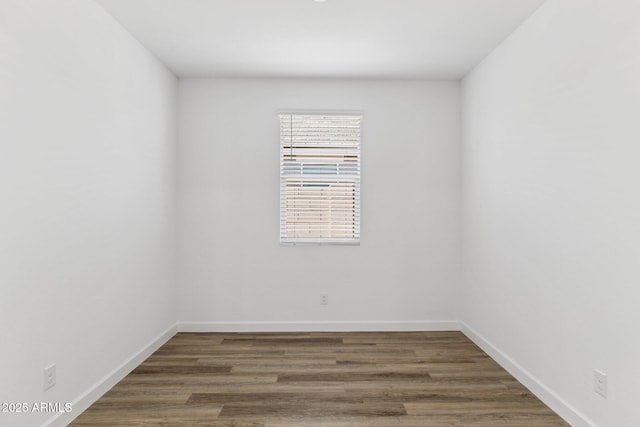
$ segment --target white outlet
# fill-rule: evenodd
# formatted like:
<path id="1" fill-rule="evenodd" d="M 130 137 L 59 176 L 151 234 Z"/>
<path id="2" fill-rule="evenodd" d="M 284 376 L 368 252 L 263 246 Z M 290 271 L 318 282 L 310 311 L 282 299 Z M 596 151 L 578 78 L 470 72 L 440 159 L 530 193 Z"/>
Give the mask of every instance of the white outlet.
<path id="1" fill-rule="evenodd" d="M 45 391 L 55 386 L 56 382 L 56 364 L 52 364 L 44 369 L 44 389 Z"/>
<path id="2" fill-rule="evenodd" d="M 320 294 L 320 304 L 323 305 L 328 305 L 329 301 L 328 300 L 328 293 L 324 292 L 323 292 L 321 293 Z"/>
<path id="3" fill-rule="evenodd" d="M 594 391 L 602 396 L 606 398 L 607 396 L 607 375 L 599 370 L 594 370 Z"/>

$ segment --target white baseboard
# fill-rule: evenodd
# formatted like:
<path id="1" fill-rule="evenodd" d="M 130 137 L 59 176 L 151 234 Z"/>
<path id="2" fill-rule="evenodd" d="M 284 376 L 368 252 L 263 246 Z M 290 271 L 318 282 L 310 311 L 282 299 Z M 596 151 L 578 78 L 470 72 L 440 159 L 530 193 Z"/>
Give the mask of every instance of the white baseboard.
<path id="1" fill-rule="evenodd" d="M 232 322 L 207 322 L 185 321 L 178 323 L 178 332 L 316 332 L 320 331 L 329 332 L 372 331 L 459 331 L 461 324 L 457 321 L 303 321 L 281 322 L 246 322 L 242 321 Z"/>
<path id="2" fill-rule="evenodd" d="M 461 332 L 477 345 L 536 396 L 566 421 L 574 427 L 598 427 L 596 424 L 575 408 L 564 400 L 524 368 L 470 327 L 465 322 L 460 322 L 461 326 Z"/>
<path id="3" fill-rule="evenodd" d="M 173 325 L 168 329 L 150 342 L 134 355 L 100 380 L 87 391 L 72 402 L 73 411 L 69 413 L 61 413 L 46 422 L 43 426 L 53 427 L 66 426 L 70 423 L 83 412 L 92 404 L 141 363 L 177 333 L 177 325 Z"/>

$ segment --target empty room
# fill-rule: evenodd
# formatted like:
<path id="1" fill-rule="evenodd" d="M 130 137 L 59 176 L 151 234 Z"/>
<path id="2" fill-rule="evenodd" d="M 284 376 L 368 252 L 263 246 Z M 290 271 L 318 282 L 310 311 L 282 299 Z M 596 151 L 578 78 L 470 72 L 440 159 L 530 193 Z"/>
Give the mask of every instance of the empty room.
<path id="1" fill-rule="evenodd" d="M 0 0 L 0 427 L 116 426 L 319 427 L 517 426 L 640 427 L 640 0 Z"/>

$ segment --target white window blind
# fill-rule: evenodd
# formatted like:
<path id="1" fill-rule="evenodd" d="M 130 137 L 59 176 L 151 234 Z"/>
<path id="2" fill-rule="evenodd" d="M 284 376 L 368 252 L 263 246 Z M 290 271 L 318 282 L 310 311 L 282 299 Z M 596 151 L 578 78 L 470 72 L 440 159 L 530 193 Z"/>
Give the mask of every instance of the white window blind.
<path id="1" fill-rule="evenodd" d="M 360 237 L 360 134 L 361 116 L 350 115 L 303 114 L 280 114 L 280 243 L 298 244 L 358 244 Z"/>

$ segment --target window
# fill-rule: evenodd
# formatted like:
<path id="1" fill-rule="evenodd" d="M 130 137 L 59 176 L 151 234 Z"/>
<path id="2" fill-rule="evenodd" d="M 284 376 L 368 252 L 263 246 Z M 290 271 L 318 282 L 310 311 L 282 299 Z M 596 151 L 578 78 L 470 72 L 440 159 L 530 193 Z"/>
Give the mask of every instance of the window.
<path id="1" fill-rule="evenodd" d="M 280 242 L 288 244 L 358 244 L 360 237 L 360 128 L 361 116 L 320 114 L 280 114 Z"/>

